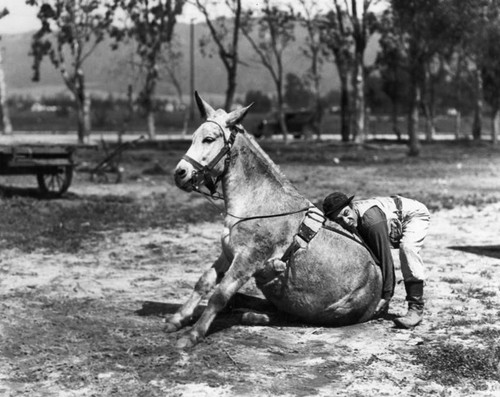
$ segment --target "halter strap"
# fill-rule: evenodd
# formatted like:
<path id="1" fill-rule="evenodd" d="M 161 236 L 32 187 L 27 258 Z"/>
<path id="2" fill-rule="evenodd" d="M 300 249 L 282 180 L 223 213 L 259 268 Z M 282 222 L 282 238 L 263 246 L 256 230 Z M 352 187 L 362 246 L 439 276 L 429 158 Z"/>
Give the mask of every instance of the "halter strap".
<path id="1" fill-rule="evenodd" d="M 196 190 L 198 190 L 200 185 L 203 183 L 209 190 L 212 197 L 215 194 L 218 182 L 220 181 L 227 171 L 230 160 L 230 151 L 238 133 L 243 131 L 242 129 L 235 126 L 229 127 L 231 132 L 229 138 L 227 138 L 223 127 L 216 121 L 208 118 L 205 123 L 210 122 L 216 124 L 221 131 L 224 142 L 224 146 L 214 158 L 206 165 L 204 165 L 195 160 L 191 157 L 185 154 L 182 158 L 191 164 L 195 169 L 192 179 Z M 226 156 L 224 167 L 224 169 L 220 176 L 213 178 L 211 172 L 224 156 Z"/>

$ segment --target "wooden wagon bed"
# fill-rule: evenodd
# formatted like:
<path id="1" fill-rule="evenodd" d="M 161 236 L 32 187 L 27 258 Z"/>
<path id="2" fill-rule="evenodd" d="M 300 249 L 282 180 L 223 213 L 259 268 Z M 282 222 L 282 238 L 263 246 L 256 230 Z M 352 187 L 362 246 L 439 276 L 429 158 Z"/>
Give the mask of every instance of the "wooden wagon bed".
<path id="1" fill-rule="evenodd" d="M 73 145 L 26 144 L 0 144 L 0 175 L 36 175 L 38 186 L 43 195 L 58 196 L 66 192 L 71 184 L 74 165 L 72 156 L 77 146 Z"/>

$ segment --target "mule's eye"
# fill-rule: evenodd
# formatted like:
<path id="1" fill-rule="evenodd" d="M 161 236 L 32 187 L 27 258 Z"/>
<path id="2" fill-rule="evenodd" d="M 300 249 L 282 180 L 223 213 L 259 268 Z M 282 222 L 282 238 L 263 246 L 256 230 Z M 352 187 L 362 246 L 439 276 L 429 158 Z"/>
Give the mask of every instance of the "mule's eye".
<path id="1" fill-rule="evenodd" d="M 211 143 L 215 141 L 215 138 L 208 136 L 209 137 L 205 137 L 202 141 L 202 143 Z"/>

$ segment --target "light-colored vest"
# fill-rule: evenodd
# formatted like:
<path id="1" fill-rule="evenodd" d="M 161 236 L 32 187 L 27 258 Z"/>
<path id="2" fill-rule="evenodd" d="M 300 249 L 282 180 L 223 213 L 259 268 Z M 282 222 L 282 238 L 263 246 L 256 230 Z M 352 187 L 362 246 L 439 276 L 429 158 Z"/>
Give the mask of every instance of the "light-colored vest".
<path id="1" fill-rule="evenodd" d="M 391 238 L 391 244 L 396 245 L 395 242 L 400 240 L 404 231 L 406 225 L 416 216 L 429 216 L 429 211 L 425 205 L 415 200 L 399 196 L 402 204 L 402 210 L 400 215 L 393 197 L 378 197 L 362 200 L 357 200 L 353 201 L 353 206 L 361 218 L 367 210 L 374 206 L 380 208 L 387 218 L 387 223 L 389 234 Z"/>

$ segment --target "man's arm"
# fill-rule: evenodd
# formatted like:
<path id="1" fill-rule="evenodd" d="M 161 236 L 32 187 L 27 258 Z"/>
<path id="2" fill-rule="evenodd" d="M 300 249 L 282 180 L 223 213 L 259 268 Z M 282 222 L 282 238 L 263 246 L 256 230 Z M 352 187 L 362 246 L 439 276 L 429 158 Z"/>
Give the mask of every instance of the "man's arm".
<path id="1" fill-rule="evenodd" d="M 379 259 L 382 271 L 383 279 L 383 289 L 382 298 L 389 299 L 393 296 L 395 284 L 394 265 L 392 256 L 386 217 L 382 210 L 375 206 L 366 211 L 360 221 L 358 228 L 359 233 L 366 243 L 370 248 L 375 256 Z"/>

